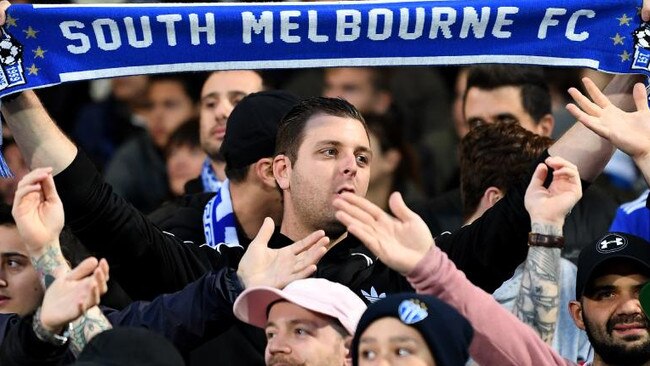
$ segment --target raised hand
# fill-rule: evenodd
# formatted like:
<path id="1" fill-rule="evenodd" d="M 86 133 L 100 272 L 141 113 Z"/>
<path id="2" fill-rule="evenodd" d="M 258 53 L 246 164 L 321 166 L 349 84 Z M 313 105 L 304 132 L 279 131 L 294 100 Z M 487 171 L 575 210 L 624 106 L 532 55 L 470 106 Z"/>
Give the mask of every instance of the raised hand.
<path id="1" fill-rule="evenodd" d="M 348 231 L 358 238 L 385 264 L 404 275 L 408 274 L 431 248 L 434 243 L 433 238 L 427 226 L 421 218 L 407 207 L 399 193 L 395 192 L 389 197 L 389 206 L 395 217 L 389 215 L 368 200 L 351 193 L 343 193 L 334 201 L 334 205 L 338 210 L 336 214 L 337 219 L 347 227 Z"/>
<path id="2" fill-rule="evenodd" d="M 0 1 L 0 26 L 2 26 L 5 24 L 6 18 L 6 11 L 10 5 L 11 5 L 9 1 L 5 0 L 1 0 L 3 1 Z"/>
<path id="3" fill-rule="evenodd" d="M 56 279 L 45 293 L 40 313 L 41 323 L 47 330 L 58 333 L 68 324 L 80 317 L 89 309 L 99 304 L 101 295 L 107 292 L 107 283 L 109 276 L 109 265 L 103 258 L 100 262 L 96 258 L 90 257 L 83 261 L 74 269 L 68 272 L 68 268 L 62 267 L 57 268 L 54 275 Z"/>
<path id="4" fill-rule="evenodd" d="M 25 176 L 18 184 L 14 199 L 12 214 L 15 220 L 19 233 L 31 255 L 37 254 L 53 243 L 58 244 L 58 238 L 64 224 L 64 215 L 63 206 L 55 187 L 51 168 L 37 168 Z"/>
<path id="5" fill-rule="evenodd" d="M 648 106 L 647 94 L 644 85 L 640 83 L 634 84 L 633 97 L 637 112 L 626 112 L 615 106 L 608 99 L 589 78 L 583 78 L 583 82 L 589 95 L 593 102 L 575 88 L 570 88 L 569 93 L 577 104 L 568 104 L 566 108 L 578 121 L 600 136 L 608 140 L 618 148 L 634 158 L 640 158 L 650 154 L 650 110 Z"/>
<path id="6" fill-rule="evenodd" d="M 534 173 L 525 195 L 525 206 L 531 217 L 531 222 L 546 225 L 559 226 L 560 231 L 564 223 L 564 220 L 573 207 L 582 196 L 582 189 L 579 175 L 577 167 L 561 157 L 550 157 L 545 160 L 545 164 L 539 164 Z M 548 167 L 554 168 L 553 175 L 553 179 L 548 188 L 544 187 L 544 182 L 548 173 Z"/>
<path id="7" fill-rule="evenodd" d="M 240 262 L 237 273 L 245 287 L 262 286 L 269 286 L 277 288 L 283 288 L 290 282 L 310 276 L 317 268 L 316 264 L 326 252 L 325 246 L 329 241 L 322 230 L 312 233 L 303 239 L 281 249 L 268 249 L 268 243 L 274 231 L 274 223 L 272 219 L 267 217 L 254 240 L 250 244 Z"/>

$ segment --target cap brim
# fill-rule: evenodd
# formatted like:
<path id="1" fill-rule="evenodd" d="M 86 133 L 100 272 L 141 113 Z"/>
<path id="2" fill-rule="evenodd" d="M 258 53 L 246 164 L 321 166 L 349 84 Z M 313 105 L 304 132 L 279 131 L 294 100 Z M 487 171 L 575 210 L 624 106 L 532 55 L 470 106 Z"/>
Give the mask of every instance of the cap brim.
<path id="1" fill-rule="evenodd" d="M 273 303 L 279 300 L 285 300 L 290 301 L 281 290 L 270 287 L 265 286 L 261 287 L 255 287 L 244 291 L 236 300 L 233 307 L 234 315 L 239 319 L 244 322 L 260 328 L 265 328 L 267 323 L 267 308 Z"/>

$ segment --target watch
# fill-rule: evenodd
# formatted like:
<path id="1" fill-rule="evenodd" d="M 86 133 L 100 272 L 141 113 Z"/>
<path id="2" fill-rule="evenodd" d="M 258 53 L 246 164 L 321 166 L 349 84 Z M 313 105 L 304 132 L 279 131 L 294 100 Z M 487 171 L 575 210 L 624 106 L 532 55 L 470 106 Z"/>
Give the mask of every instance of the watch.
<path id="1" fill-rule="evenodd" d="M 528 238 L 528 246 L 537 246 L 553 248 L 560 248 L 560 249 L 564 247 L 564 236 L 548 235 L 530 232 Z"/>
<path id="2" fill-rule="evenodd" d="M 45 342 L 52 344 L 56 346 L 61 346 L 67 343 L 72 330 L 72 324 L 68 323 L 64 328 L 63 334 L 56 334 L 44 328 L 41 322 L 40 317 L 41 311 L 41 307 L 39 307 L 36 312 L 33 318 L 32 324 L 32 328 L 37 338 Z"/>

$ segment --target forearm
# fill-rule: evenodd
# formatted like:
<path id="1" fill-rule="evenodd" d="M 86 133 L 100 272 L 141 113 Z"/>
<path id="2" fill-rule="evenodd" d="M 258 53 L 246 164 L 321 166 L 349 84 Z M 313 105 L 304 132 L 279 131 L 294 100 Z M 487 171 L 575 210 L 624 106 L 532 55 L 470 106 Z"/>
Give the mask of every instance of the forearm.
<path id="1" fill-rule="evenodd" d="M 575 123 L 554 145 L 549 148 L 549 154 L 552 156 L 561 156 L 577 166 L 582 179 L 593 182 L 602 171 L 609 161 L 615 149 L 611 143 L 590 130 L 581 123 Z M 615 105 L 624 110 L 634 110 L 634 105 L 629 96 L 630 91 L 637 79 L 626 75 L 617 75 L 611 80 L 603 90 L 603 92 L 610 100 Z"/>
<path id="2" fill-rule="evenodd" d="M 63 133 L 48 114 L 38 98 L 33 91 L 26 91 L 10 102 L 3 102 L 1 110 L 23 155 L 30 168 L 45 167 L 52 167 L 55 176 L 71 163 L 76 154 L 77 148 Z"/>
<path id="3" fill-rule="evenodd" d="M 234 270 L 227 268 L 223 268 L 217 271 L 211 272 L 176 293 L 159 296 L 150 303 L 144 302 L 136 302 L 121 311 L 107 311 L 107 316 L 114 326 L 128 326 L 145 327 L 166 337 L 184 354 L 190 351 L 207 340 L 215 337 L 229 328 L 234 322 L 232 307 L 235 299 L 243 290 Z"/>
<path id="4" fill-rule="evenodd" d="M 650 187 L 650 155 L 645 155 L 647 156 L 643 156 L 635 158 L 634 157 L 634 161 L 637 166 L 642 173 L 645 181 Z"/>
<path id="5" fill-rule="evenodd" d="M 560 257 L 561 249 L 532 246 L 529 250 L 523 269 L 521 285 L 513 310 L 515 316 L 533 328 L 547 344 L 552 344 L 556 326 L 559 309 Z M 533 222 L 532 231 L 539 234 L 556 235 L 561 235 L 561 227 L 555 228 L 560 230 L 541 230 L 537 224 Z"/>
<path id="6" fill-rule="evenodd" d="M 525 325 L 500 305 L 488 294 L 470 283 L 464 275 L 438 248 L 434 247 L 420 262 L 413 271 L 409 274 L 408 279 L 417 292 L 436 296 L 455 308 L 470 321 L 475 330 L 474 339 L 470 348 L 470 354 L 479 364 L 490 365 L 566 365 L 571 364 L 563 359 L 538 337 L 531 328 Z"/>
<path id="7" fill-rule="evenodd" d="M 32 328 L 32 316 L 27 316 L 20 319 L 15 323 L 2 341 L 0 349 L 0 364 L 4 366 L 18 365 L 27 366 L 27 365 L 50 366 L 68 364 L 69 348 L 67 344 L 60 346 L 54 345 L 39 339 L 34 332 Z"/>
<path id="8" fill-rule="evenodd" d="M 103 314 L 98 306 L 92 307 L 87 312 L 72 323 L 72 331 L 70 337 L 70 347 L 75 356 L 79 355 L 88 342 L 95 336 L 104 331 L 112 328 L 111 324 Z"/>
<path id="9" fill-rule="evenodd" d="M 83 348 L 94 336 L 111 327 L 109 322 L 103 315 L 97 306 L 87 310 L 84 315 L 80 317 L 72 323 L 72 331 L 69 338 L 71 351 L 77 356 Z M 57 241 L 36 252 L 30 253 L 30 258 L 34 267 L 39 274 L 45 289 L 49 287 L 55 279 L 54 274 L 56 269 L 60 267 L 64 267 L 69 271 L 69 266 L 64 257 Z M 47 325 L 56 333 L 60 332 L 61 325 L 55 326 Z M 69 305 L 75 306 L 73 303 Z"/>

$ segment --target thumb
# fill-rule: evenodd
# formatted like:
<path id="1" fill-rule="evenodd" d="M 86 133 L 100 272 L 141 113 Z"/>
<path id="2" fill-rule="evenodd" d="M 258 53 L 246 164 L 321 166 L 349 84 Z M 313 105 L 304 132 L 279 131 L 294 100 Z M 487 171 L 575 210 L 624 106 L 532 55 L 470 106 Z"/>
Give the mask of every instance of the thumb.
<path id="1" fill-rule="evenodd" d="M 399 192 L 393 192 L 389 198 L 389 207 L 394 216 L 398 218 L 400 221 L 404 221 L 416 214 L 411 210 L 408 207 L 405 203 L 402 196 Z"/>
<path id="2" fill-rule="evenodd" d="M 78 265 L 68 274 L 68 278 L 72 280 L 79 280 L 88 276 L 94 272 L 98 265 L 98 259 L 92 257 L 87 258 Z"/>
<path id="3" fill-rule="evenodd" d="M 250 246 L 257 246 L 262 245 L 266 247 L 273 233 L 275 228 L 274 221 L 270 217 L 266 217 L 261 227 L 253 241 L 251 242 Z"/>
<path id="4" fill-rule="evenodd" d="M 540 163 L 536 168 L 531 178 L 531 180 L 528 188 L 536 187 L 540 187 L 543 186 L 548 173 L 548 168 L 546 164 L 542 163 Z"/>

